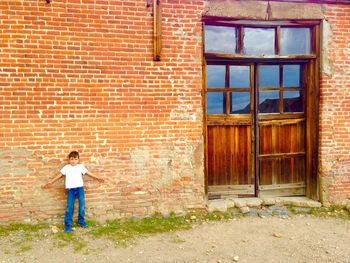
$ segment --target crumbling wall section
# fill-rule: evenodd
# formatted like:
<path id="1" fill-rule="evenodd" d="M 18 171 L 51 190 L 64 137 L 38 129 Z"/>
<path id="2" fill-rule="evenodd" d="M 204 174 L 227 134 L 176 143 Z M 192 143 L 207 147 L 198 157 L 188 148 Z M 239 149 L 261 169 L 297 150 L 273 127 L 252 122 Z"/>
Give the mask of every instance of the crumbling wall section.
<path id="1" fill-rule="evenodd" d="M 350 124 L 349 120 L 350 114 L 350 45 L 349 41 L 350 35 L 350 5 L 324 5 L 323 10 L 325 17 L 323 25 L 322 74 L 321 78 L 320 101 L 320 161 L 321 195 L 323 203 L 329 203 L 346 204 L 350 203 Z"/>
<path id="2" fill-rule="evenodd" d="M 204 1 L 182 1 L 162 0 L 162 34 L 163 48 L 160 62 L 153 62 L 153 24 L 152 7 L 146 7 L 146 0 L 78 0 L 55 0 L 48 4 L 44 1 L 8 0 L 0 1 L 0 195 L 0 221 L 50 219 L 63 216 L 65 209 L 65 192 L 62 180 L 51 189 L 41 189 L 41 185 L 57 174 L 66 161 L 67 154 L 72 150 L 78 150 L 81 154 L 81 161 L 93 172 L 106 180 L 104 185 L 86 178 L 87 216 L 103 219 L 135 215 L 145 216 L 157 211 L 165 213 L 185 211 L 190 208 L 204 208 L 204 153 L 202 99 L 201 95 L 202 79 L 201 15 L 204 9 Z"/>

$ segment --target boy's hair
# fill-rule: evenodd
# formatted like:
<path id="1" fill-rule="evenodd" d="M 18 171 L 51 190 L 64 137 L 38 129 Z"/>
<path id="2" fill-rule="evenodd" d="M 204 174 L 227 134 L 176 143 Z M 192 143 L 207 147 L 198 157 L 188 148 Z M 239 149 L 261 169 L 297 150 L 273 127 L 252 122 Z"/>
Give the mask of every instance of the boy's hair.
<path id="1" fill-rule="evenodd" d="M 79 153 L 77 151 L 73 151 L 69 153 L 68 158 L 68 159 L 73 158 L 79 158 Z"/>

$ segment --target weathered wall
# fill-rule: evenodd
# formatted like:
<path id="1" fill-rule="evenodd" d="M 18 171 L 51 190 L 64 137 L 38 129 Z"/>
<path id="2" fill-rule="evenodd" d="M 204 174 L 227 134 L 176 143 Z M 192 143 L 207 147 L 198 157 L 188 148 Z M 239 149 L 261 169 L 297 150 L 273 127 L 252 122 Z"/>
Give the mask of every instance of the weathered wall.
<path id="1" fill-rule="evenodd" d="M 87 182 L 87 203 L 89 215 L 103 219 L 109 217 L 150 214 L 154 212 L 184 211 L 189 207 L 204 207 L 203 121 L 201 91 L 201 14 L 250 19 L 324 19 L 323 33 L 324 37 L 320 98 L 320 161 L 321 197 L 324 202 L 346 202 L 350 197 L 350 140 L 348 120 L 350 110 L 349 89 L 349 50 L 350 6 L 272 3 L 249 1 L 221 1 L 163 0 L 163 41 L 162 62 L 152 62 L 152 22 L 151 9 L 145 7 L 145 0 L 122 1 L 118 0 L 55 0 L 49 5 L 45 1 L 1 0 L 0 6 L 0 221 L 37 219 L 63 217 L 65 201 L 63 181 L 57 183 L 53 189 L 44 190 L 39 187 L 59 171 L 71 149 L 80 151 L 82 160 L 90 170 L 106 179 L 106 183 L 101 185 L 91 180 Z"/>
<path id="2" fill-rule="evenodd" d="M 350 203 L 350 40 L 350 5 L 344 6 L 328 5 L 323 7 L 325 18 L 323 29 L 323 63 L 320 94 L 320 165 L 321 190 L 321 195 L 323 203 Z"/>
<path id="3" fill-rule="evenodd" d="M 44 0 L 1 0 L 0 5 L 0 216 L 0 221 L 61 217 L 65 209 L 65 197 L 63 181 L 57 182 L 53 189 L 43 190 L 40 186 L 58 173 L 70 151 L 77 150 L 81 153 L 81 159 L 91 171 L 108 181 L 102 185 L 93 181 L 88 181 L 86 191 L 88 215 L 102 219 L 110 217 L 151 214 L 156 211 L 164 212 L 181 211 L 194 207 L 204 207 L 204 171 L 203 122 L 201 90 L 201 61 L 202 57 L 201 38 L 201 16 L 204 6 L 202 1 L 163 0 L 163 41 L 162 62 L 152 62 L 152 45 L 153 27 L 152 8 L 146 8 L 146 0 L 121 1 L 117 0 L 54 0 L 50 5 Z"/>

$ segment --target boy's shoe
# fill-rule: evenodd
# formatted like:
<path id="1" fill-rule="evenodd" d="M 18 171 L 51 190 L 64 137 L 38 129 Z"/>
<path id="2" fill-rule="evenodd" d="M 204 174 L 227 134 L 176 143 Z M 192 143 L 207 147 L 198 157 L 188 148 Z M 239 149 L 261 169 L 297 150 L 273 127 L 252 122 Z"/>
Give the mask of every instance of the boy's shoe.
<path id="1" fill-rule="evenodd" d="M 70 226 L 65 226 L 65 228 L 64 232 L 69 233 L 72 231 L 72 227 Z"/>
<path id="2" fill-rule="evenodd" d="M 85 222 L 81 222 L 83 223 L 79 223 L 80 226 L 84 228 L 88 227 L 88 224 Z"/>

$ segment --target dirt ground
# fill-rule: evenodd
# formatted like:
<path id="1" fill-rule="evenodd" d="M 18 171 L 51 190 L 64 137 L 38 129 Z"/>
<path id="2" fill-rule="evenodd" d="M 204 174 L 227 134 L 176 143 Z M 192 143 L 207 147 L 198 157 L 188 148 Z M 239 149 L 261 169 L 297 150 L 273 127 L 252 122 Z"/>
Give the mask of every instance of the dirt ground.
<path id="1" fill-rule="evenodd" d="M 75 251 L 73 245 L 59 247 L 54 236 L 59 234 L 48 234 L 44 237 L 32 240 L 30 249 L 16 252 L 20 242 L 16 243 L 15 236 L 0 238 L 1 251 L 0 256 L 0 263 L 15 262 L 55 262 L 59 263 L 66 262 L 107 262 L 160 263 L 188 263 L 197 262 L 206 263 L 249 262 L 342 262 L 350 262 L 350 221 L 342 219 L 314 217 L 309 215 L 296 215 L 285 219 L 277 217 L 243 217 L 221 222 L 206 222 L 195 226 L 190 230 L 156 235 L 137 239 L 126 247 L 118 247 L 112 241 L 103 239 L 88 240 L 87 245 L 79 251 Z M 77 228 L 74 235 L 78 235 L 86 229 Z"/>

